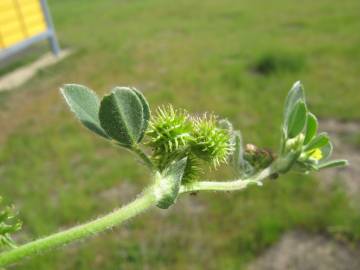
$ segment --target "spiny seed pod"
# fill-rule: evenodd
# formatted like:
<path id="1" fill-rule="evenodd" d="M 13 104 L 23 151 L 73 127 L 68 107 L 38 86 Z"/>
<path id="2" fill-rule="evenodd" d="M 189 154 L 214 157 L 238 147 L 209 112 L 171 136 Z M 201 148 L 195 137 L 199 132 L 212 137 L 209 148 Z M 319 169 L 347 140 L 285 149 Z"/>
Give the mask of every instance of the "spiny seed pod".
<path id="1" fill-rule="evenodd" d="M 146 134 L 151 139 L 147 144 L 153 148 L 155 155 L 160 154 L 173 152 L 185 146 L 189 143 L 191 136 L 192 124 L 188 120 L 188 115 L 185 111 L 181 110 L 176 110 L 170 105 L 157 109 L 157 115 L 150 121 L 148 130 Z"/>
<path id="2" fill-rule="evenodd" d="M 222 163 L 226 163 L 229 156 L 233 152 L 233 147 L 231 143 L 231 137 L 228 130 L 221 128 L 217 126 L 217 120 L 215 116 L 210 114 L 211 115 L 204 114 L 204 116 L 196 119 L 194 119 L 194 129 L 192 134 L 193 140 L 191 145 L 191 149 L 194 154 L 201 159 L 211 163 L 215 167 L 219 166 Z"/>
<path id="3" fill-rule="evenodd" d="M 174 161 L 184 159 L 182 158 L 187 157 L 187 160 L 182 179 L 182 183 L 189 183 L 194 181 L 198 179 L 199 176 L 203 171 L 201 167 L 201 163 L 199 159 L 193 154 L 191 153 L 189 149 L 185 149 L 187 150 L 178 150 L 171 153 L 157 154 L 159 155 L 153 156 L 153 159 L 159 170 L 162 171 L 165 169 Z"/>
<path id="4" fill-rule="evenodd" d="M 194 154 L 189 153 L 187 156 L 187 161 L 183 176 L 182 180 L 182 184 L 190 183 L 196 181 L 201 173 L 203 172 L 200 161 Z"/>

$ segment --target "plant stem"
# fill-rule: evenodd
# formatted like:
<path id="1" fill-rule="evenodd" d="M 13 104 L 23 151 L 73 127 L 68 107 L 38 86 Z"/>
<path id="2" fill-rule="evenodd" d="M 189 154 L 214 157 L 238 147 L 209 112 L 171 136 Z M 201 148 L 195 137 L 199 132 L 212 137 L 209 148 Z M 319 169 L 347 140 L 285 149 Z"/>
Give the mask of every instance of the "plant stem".
<path id="1" fill-rule="evenodd" d="M 180 193 L 199 191 L 203 190 L 214 191 L 232 191 L 245 189 L 249 184 L 253 184 L 262 185 L 262 181 L 274 173 L 272 166 L 270 166 L 265 169 L 259 173 L 252 177 L 247 179 L 239 179 L 232 181 L 201 181 L 181 186 Z"/>
<path id="2" fill-rule="evenodd" d="M 14 263 L 26 257 L 38 254 L 64 245 L 74 241 L 86 238 L 111 228 L 118 225 L 142 212 L 156 204 L 156 198 L 152 188 L 148 188 L 142 195 L 132 202 L 127 205 L 93 221 L 72 228 L 28 243 L 6 252 L 0 254 L 0 267 Z"/>
<path id="3" fill-rule="evenodd" d="M 224 181 L 220 182 L 216 181 L 201 181 L 188 184 L 182 185 L 180 189 L 180 193 L 192 192 L 204 190 L 213 191 L 232 191 L 245 189 L 249 184 L 254 184 L 261 185 L 264 180 L 273 174 L 287 172 L 294 162 L 296 161 L 298 157 L 297 153 L 291 153 L 286 156 L 276 160 L 269 166 L 253 176 L 249 178 L 245 179 L 239 179 L 231 181 Z"/>
<path id="4" fill-rule="evenodd" d="M 95 220 L 72 228 L 62 232 L 56 233 L 47 237 L 36 240 L 15 248 L 9 251 L 0 254 L 0 267 L 14 263 L 26 257 L 38 254 L 67 244 L 77 240 L 84 239 L 118 225 L 151 207 L 156 205 L 161 198 L 157 198 L 158 190 L 161 187 L 155 185 L 145 190 L 143 194 L 134 201 L 123 207 Z M 262 181 L 270 176 L 275 170 L 273 164 L 267 168 L 252 177 L 243 180 L 241 179 L 226 182 L 206 181 L 197 182 L 181 186 L 180 193 L 190 192 L 203 190 L 222 191 L 231 191 L 244 189 L 250 184 L 262 185 Z M 140 148 L 138 154 L 144 156 L 144 161 L 149 160 L 148 166 L 153 166 L 152 162 L 143 151 Z"/>
<path id="5" fill-rule="evenodd" d="M 137 145 L 130 149 L 139 156 L 148 168 L 152 171 L 156 170 L 155 169 L 155 165 L 154 164 L 147 154 Z"/>

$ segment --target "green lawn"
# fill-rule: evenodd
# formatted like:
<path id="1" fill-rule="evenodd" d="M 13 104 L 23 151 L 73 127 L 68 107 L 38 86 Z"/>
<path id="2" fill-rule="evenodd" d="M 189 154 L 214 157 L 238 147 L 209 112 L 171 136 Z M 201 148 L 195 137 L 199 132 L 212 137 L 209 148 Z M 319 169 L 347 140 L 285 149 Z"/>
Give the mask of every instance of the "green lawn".
<path id="1" fill-rule="evenodd" d="M 194 112 L 213 111 L 233 121 L 242 131 L 246 141 L 277 149 L 282 105 L 287 92 L 294 81 L 301 79 L 304 83 L 311 110 L 320 117 L 333 117 L 339 119 L 360 119 L 359 102 L 360 38 L 359 1 L 302 1 L 298 3 L 283 0 L 269 1 L 169 1 L 67 0 L 59 1 L 51 0 L 50 4 L 61 45 L 75 50 L 74 54 L 57 65 L 42 71 L 27 84 L 10 93 L 0 93 L 1 126 L 0 173 L 1 195 L 17 206 L 24 222 L 24 231 L 17 236 L 20 243 L 96 217 L 130 200 L 150 181 L 147 171 L 139 167 L 128 152 L 119 151 L 81 127 L 68 110 L 58 91 L 62 84 L 72 82 L 84 84 L 103 94 L 116 85 L 132 85 L 143 91 L 154 109 L 161 104 L 170 103 Z M 241 193 L 224 194 L 204 193 L 194 196 L 184 196 L 175 207 L 167 211 L 155 209 L 112 231 L 41 257 L 28 260 L 9 269 L 43 270 L 54 269 L 227 269 L 240 269 L 289 229 L 298 228 L 326 233 L 335 233 L 339 237 L 354 241 L 360 239 L 360 215 L 348 206 L 348 201 L 339 187 L 334 187 L 332 192 L 320 190 L 317 179 L 293 174 L 268 183 L 263 188 L 253 187 Z"/>

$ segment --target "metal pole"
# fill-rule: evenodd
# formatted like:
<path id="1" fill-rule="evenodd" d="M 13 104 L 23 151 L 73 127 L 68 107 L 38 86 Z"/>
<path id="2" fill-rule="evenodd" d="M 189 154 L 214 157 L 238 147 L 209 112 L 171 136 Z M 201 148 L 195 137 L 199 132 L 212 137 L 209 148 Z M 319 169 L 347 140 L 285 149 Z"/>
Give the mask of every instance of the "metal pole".
<path id="1" fill-rule="evenodd" d="M 46 0 L 40 0 L 41 4 L 45 17 L 47 25 L 48 30 L 47 30 L 49 35 L 48 39 L 52 50 L 55 55 L 58 56 L 60 53 L 60 48 L 56 35 L 53 22 L 52 19 Z"/>

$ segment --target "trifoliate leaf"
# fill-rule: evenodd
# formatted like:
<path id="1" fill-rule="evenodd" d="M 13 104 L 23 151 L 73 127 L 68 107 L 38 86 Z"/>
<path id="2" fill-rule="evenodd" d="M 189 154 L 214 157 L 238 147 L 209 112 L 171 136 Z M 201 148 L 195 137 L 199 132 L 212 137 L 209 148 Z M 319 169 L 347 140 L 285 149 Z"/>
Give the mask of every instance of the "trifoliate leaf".
<path id="1" fill-rule="evenodd" d="M 305 126 L 307 117 L 307 111 L 305 103 L 301 100 L 299 100 L 295 105 L 289 116 L 288 122 L 287 125 L 287 134 L 288 138 L 293 138 L 295 137 L 302 132 Z"/>
<path id="2" fill-rule="evenodd" d="M 108 139 L 108 136 L 101 126 L 98 115 L 99 113 L 100 103 L 99 99 L 95 93 L 90 89 L 84 86 L 76 84 L 66 84 L 60 90 L 67 103 L 71 110 L 81 122 L 86 127 L 90 130 L 103 137 Z"/>
<path id="3" fill-rule="evenodd" d="M 142 104 L 139 98 L 135 92 L 129 88 L 120 87 L 116 87 L 111 93 L 103 98 L 100 105 L 99 116 L 101 127 L 105 130 L 108 135 L 125 147 L 130 147 L 135 144 L 141 139 L 143 130 L 143 123 L 144 117 Z"/>
<path id="4" fill-rule="evenodd" d="M 315 136 L 317 132 L 318 124 L 318 123 L 317 119 L 315 115 L 309 112 L 308 111 L 306 126 L 306 131 L 305 135 L 304 144 L 305 145 L 311 141 Z"/>

